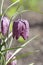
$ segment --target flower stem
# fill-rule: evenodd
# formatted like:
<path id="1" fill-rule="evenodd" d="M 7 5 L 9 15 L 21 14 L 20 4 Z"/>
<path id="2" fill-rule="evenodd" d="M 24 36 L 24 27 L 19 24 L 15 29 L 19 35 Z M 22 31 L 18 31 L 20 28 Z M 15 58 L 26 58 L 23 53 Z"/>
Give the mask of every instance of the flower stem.
<path id="1" fill-rule="evenodd" d="M 1 15 L 2 13 L 2 12 L 4 0 L 2 0 L 1 7 Z"/>
<path id="2" fill-rule="evenodd" d="M 3 65 L 5 65 L 5 59 L 4 55 L 0 52 L 0 54 L 2 58 L 0 60 L 4 60 L 1 62 L 1 65 L 2 65 L 3 62 Z"/>
<path id="3" fill-rule="evenodd" d="M 1 45 L 2 43 L 1 48 L 4 44 L 5 45 L 5 44 L 12 35 L 12 31 L 4 41 L 4 43 L 2 41 Z"/>

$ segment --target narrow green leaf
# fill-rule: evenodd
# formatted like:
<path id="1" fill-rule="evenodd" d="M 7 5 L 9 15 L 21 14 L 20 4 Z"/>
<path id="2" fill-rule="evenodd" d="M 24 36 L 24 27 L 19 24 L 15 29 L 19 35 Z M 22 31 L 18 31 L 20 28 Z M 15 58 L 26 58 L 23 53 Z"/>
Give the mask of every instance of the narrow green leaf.
<path id="1" fill-rule="evenodd" d="M 17 57 L 16 55 L 16 59 L 18 59 L 23 58 L 36 53 L 40 51 L 35 50 L 37 51 L 33 51 L 22 54 L 19 54 Z"/>
<path id="2" fill-rule="evenodd" d="M 28 52 L 21 54 L 17 55 L 16 58 L 13 58 L 12 59 L 10 62 L 15 60 L 16 59 L 18 60 L 22 58 L 28 57 L 28 56 L 39 52 L 39 50 L 35 50 L 35 51 Z"/>
<path id="3" fill-rule="evenodd" d="M 10 60 L 6 61 L 5 65 L 7 65 L 14 56 L 18 53 L 30 42 L 39 36 L 39 34 L 35 36 L 28 41 L 22 45 L 20 47 L 22 48 L 18 48 L 12 55 L 9 59 Z"/>
<path id="4" fill-rule="evenodd" d="M 10 50 L 14 50 L 22 47 L 15 47 L 13 48 L 6 48 L 5 50 L 1 50 L 1 52 L 5 52 Z"/>
<path id="5" fill-rule="evenodd" d="M 1 59 L 1 65 L 5 65 L 5 59 L 4 55 L 0 52 L 1 57 L 0 61 Z"/>

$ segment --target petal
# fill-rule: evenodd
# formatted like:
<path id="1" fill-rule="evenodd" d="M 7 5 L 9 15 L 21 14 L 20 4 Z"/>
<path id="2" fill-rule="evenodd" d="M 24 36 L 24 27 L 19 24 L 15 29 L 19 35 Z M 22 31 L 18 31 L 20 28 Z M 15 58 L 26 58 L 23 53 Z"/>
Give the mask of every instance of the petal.
<path id="1" fill-rule="evenodd" d="M 15 37 L 18 31 L 18 22 L 14 22 L 13 25 L 13 39 Z"/>
<path id="2" fill-rule="evenodd" d="M 3 35 L 6 35 L 8 31 L 9 25 L 9 19 L 7 17 L 3 17 L 1 20 L 1 31 Z"/>

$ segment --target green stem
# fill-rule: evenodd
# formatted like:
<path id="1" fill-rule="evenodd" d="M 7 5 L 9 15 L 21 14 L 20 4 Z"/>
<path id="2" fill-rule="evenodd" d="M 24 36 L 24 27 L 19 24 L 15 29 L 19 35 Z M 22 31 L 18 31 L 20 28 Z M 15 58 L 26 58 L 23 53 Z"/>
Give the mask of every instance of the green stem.
<path id="1" fill-rule="evenodd" d="M 2 62 L 3 64 L 4 65 L 5 65 L 5 59 L 4 55 L 0 52 L 1 57 L 2 55 L 2 59 L 3 61 L 2 60 L 1 64 L 2 65 Z M 0 58 L 0 60 L 1 60 L 1 59 Z M 3 62 L 4 61 L 4 64 Z"/>
<path id="2" fill-rule="evenodd" d="M 2 15 L 2 11 L 4 0 L 2 0 L 1 7 L 1 13 Z"/>
<path id="3" fill-rule="evenodd" d="M 8 40 L 12 35 L 12 31 L 4 41 L 4 44 L 2 41 L 1 45 L 2 44 L 1 46 L 3 46 Z"/>
<path id="4" fill-rule="evenodd" d="M 1 43 L 0 45 L 0 53 L 1 51 Z M 1 60 L 1 56 L 0 54 L 0 58 Z"/>

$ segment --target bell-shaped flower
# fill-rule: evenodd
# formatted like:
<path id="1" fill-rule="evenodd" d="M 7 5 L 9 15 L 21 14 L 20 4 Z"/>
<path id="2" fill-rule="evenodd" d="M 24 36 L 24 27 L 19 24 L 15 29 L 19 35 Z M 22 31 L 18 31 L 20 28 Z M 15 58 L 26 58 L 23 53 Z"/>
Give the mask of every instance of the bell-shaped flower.
<path id="1" fill-rule="evenodd" d="M 21 35 L 25 41 L 28 37 L 29 35 L 29 22 L 27 20 L 21 19 L 19 19 L 13 22 L 13 39 L 15 37 L 17 40 Z"/>
<path id="2" fill-rule="evenodd" d="M 6 35 L 8 31 L 9 25 L 9 19 L 6 17 L 2 17 L 1 22 L 1 31 L 3 35 Z"/>

